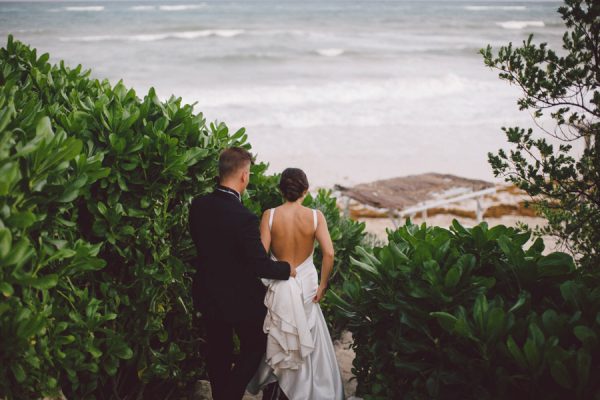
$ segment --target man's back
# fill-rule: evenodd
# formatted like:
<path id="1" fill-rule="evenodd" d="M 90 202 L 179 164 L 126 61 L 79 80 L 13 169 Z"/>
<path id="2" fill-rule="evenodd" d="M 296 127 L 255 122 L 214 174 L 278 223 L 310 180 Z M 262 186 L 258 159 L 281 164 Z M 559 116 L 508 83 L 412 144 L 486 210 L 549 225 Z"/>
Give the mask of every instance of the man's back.
<path id="1" fill-rule="evenodd" d="M 197 250 L 197 271 L 194 281 L 193 297 L 196 305 L 203 313 L 232 322 L 253 318 L 262 318 L 266 312 L 263 302 L 265 289 L 258 277 L 285 279 L 289 278 L 289 264 L 270 261 L 260 243 L 257 218 L 241 204 L 235 193 L 217 190 L 211 194 L 194 199 L 190 208 L 190 231 Z"/>
<path id="2" fill-rule="evenodd" d="M 263 303 L 265 290 L 258 277 L 285 281 L 296 272 L 288 263 L 270 260 L 261 242 L 257 217 L 241 205 L 241 195 L 246 189 L 250 181 L 252 156 L 247 150 L 239 147 L 231 147 L 220 153 L 218 166 L 220 183 L 212 194 L 194 199 L 190 207 L 189 228 L 198 253 L 196 266 L 197 272 L 193 278 L 192 294 L 195 308 L 201 311 L 206 329 L 206 362 L 214 400 L 241 400 L 248 383 L 256 371 L 266 347 L 266 336 L 262 329 L 266 310 Z M 234 342 L 233 338 L 234 332 L 239 340 L 240 351 L 232 366 Z"/>

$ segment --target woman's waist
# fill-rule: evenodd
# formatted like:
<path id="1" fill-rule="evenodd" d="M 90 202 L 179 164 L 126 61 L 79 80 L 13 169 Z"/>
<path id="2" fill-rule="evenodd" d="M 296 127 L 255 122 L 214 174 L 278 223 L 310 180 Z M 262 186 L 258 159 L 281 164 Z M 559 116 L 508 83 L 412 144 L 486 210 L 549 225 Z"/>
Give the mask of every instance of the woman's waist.
<path id="1" fill-rule="evenodd" d="M 283 261 L 287 262 L 291 265 L 296 265 L 296 271 L 297 273 L 303 271 L 310 270 L 311 268 L 315 268 L 315 266 L 313 260 L 313 255 L 311 254 L 310 256 L 300 263 L 294 262 L 289 259 L 283 258 L 278 258 L 273 255 L 271 255 L 271 259 L 275 261 Z"/>
<path id="2" fill-rule="evenodd" d="M 304 273 L 309 273 L 314 270 L 315 271 L 317 270 L 316 269 L 315 265 L 311 255 L 311 257 L 304 261 L 300 264 L 296 266 L 296 270 L 297 274 Z"/>

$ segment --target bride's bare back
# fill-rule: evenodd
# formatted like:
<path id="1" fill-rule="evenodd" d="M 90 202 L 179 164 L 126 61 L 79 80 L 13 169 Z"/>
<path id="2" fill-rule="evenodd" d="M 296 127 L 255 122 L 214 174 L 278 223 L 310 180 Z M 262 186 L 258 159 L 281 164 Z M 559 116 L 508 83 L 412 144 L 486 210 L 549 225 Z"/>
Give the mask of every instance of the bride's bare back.
<path id="1" fill-rule="evenodd" d="M 298 266 L 309 258 L 313 252 L 317 221 L 316 222 L 313 210 L 302 206 L 298 207 L 286 206 L 285 205 L 277 208 L 274 213 L 270 232 L 271 234 L 271 251 L 278 260 L 286 261 L 294 266 Z"/>
<path id="2" fill-rule="evenodd" d="M 306 261 L 313 251 L 315 238 L 318 241 L 325 255 L 333 257 L 333 249 L 326 221 L 323 215 L 320 211 L 315 212 L 317 218 L 315 230 L 315 224 L 313 210 L 295 203 L 287 202 L 273 210 L 268 210 L 264 213 L 261 223 L 261 238 L 267 251 L 271 251 L 278 260 L 286 261 L 295 267 Z M 271 227 L 269 229 L 269 220 L 274 210 L 273 218 Z"/>

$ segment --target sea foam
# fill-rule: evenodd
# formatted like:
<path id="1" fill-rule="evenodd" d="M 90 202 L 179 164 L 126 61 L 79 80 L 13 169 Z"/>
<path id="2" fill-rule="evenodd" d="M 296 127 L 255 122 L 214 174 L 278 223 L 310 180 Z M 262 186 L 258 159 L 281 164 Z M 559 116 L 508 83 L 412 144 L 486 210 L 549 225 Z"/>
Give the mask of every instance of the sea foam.
<path id="1" fill-rule="evenodd" d="M 482 6 L 476 6 L 472 5 L 470 6 L 465 6 L 464 9 L 471 11 L 483 11 L 494 10 L 515 11 L 523 11 L 527 9 L 527 7 L 525 6 L 496 6 L 492 5 Z"/>
<path id="2" fill-rule="evenodd" d="M 201 4 L 194 4 L 172 5 L 161 5 L 160 4 L 159 9 L 163 11 L 181 11 L 192 10 L 201 9 L 207 6 L 203 3 Z"/>
<path id="3" fill-rule="evenodd" d="M 328 48 L 324 49 L 317 49 L 316 51 L 319 55 L 327 57 L 336 57 L 341 55 L 345 53 L 345 49 L 333 48 Z"/>
<path id="4" fill-rule="evenodd" d="M 139 6 L 134 6 L 130 7 L 131 10 L 138 11 L 151 11 L 156 10 L 156 7 L 151 5 L 137 5 Z"/>
<path id="5" fill-rule="evenodd" d="M 186 40 L 209 37 L 214 37 L 231 38 L 243 34 L 245 30 L 225 29 L 217 29 L 211 30 L 207 30 L 172 32 L 125 35 L 99 35 L 75 37 L 61 37 L 60 40 L 64 42 L 91 42 L 114 41 L 126 41 L 149 42 L 159 41 L 169 39 L 177 39 Z"/>
<path id="6" fill-rule="evenodd" d="M 316 83 L 301 86 L 292 84 L 276 85 L 259 85 L 247 87 L 223 88 L 198 91 L 191 89 L 182 93 L 184 100 L 191 102 L 198 101 L 208 113 L 225 109 L 238 116 L 240 121 L 252 126 L 276 126 L 302 129 L 323 126 L 372 126 L 395 125 L 420 118 L 410 114 L 415 111 L 413 105 L 423 101 L 454 101 L 463 97 L 469 91 L 484 92 L 490 88 L 481 88 L 480 82 L 451 74 L 446 74 L 439 77 L 421 78 L 405 78 L 378 80 L 354 81 L 350 80 Z M 262 109 L 268 109 L 268 113 L 256 112 Z M 424 116 L 421 123 L 425 124 L 428 120 Z M 427 108 L 422 108 L 425 114 Z"/>
<path id="7" fill-rule="evenodd" d="M 501 22 L 498 22 L 495 24 L 505 29 L 511 29 L 516 30 L 523 29 L 529 27 L 544 27 L 545 25 L 543 21 L 505 21 Z"/>
<path id="8" fill-rule="evenodd" d="M 106 8 L 103 6 L 69 6 L 63 8 L 67 11 L 83 12 L 81 11 L 88 12 L 95 12 L 102 11 Z"/>

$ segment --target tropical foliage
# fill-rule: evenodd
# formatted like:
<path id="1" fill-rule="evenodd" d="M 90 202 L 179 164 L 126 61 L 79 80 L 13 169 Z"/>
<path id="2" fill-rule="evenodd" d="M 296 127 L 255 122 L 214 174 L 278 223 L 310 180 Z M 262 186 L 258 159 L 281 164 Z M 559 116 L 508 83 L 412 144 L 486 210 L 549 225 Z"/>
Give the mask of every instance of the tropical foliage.
<path id="1" fill-rule="evenodd" d="M 218 153 L 232 144 L 250 148 L 244 129 L 231 134 L 225 124 L 207 124 L 203 116 L 174 96 L 162 102 L 152 88 L 142 99 L 123 85 L 90 78 L 90 71 L 49 63 L 48 53 L 38 56 L 35 50 L 9 37 L 6 46 L 0 52 L 0 399 L 30 399 L 63 391 L 68 399 L 156 398 L 165 399 L 185 391 L 188 385 L 204 375 L 202 325 L 192 307 L 190 295 L 191 259 L 195 256 L 187 228 L 188 205 L 193 197 L 211 191 L 215 181 Z M 266 164 L 254 165 L 250 197 L 245 200 L 258 213 L 277 198 L 272 189 L 277 178 L 265 175 Z"/>
<path id="2" fill-rule="evenodd" d="M 540 129 L 536 131 L 517 127 L 502 128 L 513 148 L 509 153 L 501 149 L 497 154 L 489 153 L 489 160 L 495 174 L 518 186 L 536 198 L 536 205 L 548 221 L 547 226 L 536 231 L 539 235 L 554 235 L 578 258 L 581 265 L 595 267 L 600 265 L 600 167 L 600 2 L 593 0 L 568 0 L 558 9 L 568 29 L 563 36 L 563 48 L 559 51 L 550 50 L 546 43 L 536 44 L 531 36 L 519 47 L 513 47 L 512 43 L 499 49 L 495 55 L 490 46 L 482 52 L 486 65 L 499 71 L 499 77 L 520 88 L 523 94 L 518 102 L 520 110 L 530 110 Z M 550 117 L 554 127 L 550 129 L 547 121 L 539 121 L 542 116 Z M 538 131 L 545 135 L 537 135 Z"/>
<path id="3" fill-rule="evenodd" d="M 540 238 L 527 247 L 530 233 L 499 225 L 489 229 L 485 223 L 466 229 L 455 221 L 450 229 L 414 225 L 410 223 L 389 234 L 389 244 L 372 250 L 360 249 L 361 257 L 352 260 L 357 273 L 342 284 L 342 289 L 333 296 L 340 318 L 353 335 L 355 352 L 354 371 L 358 381 L 358 392 L 366 399 L 495 399 L 499 398 L 600 399 L 600 384 L 593 374 L 600 369 L 600 273 L 589 273 L 576 268 L 570 255 L 558 252 L 543 255 L 544 245 Z"/>

